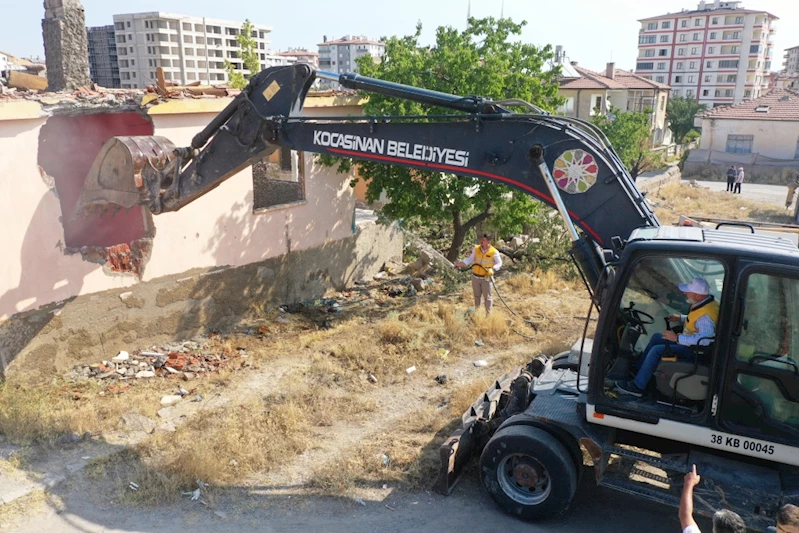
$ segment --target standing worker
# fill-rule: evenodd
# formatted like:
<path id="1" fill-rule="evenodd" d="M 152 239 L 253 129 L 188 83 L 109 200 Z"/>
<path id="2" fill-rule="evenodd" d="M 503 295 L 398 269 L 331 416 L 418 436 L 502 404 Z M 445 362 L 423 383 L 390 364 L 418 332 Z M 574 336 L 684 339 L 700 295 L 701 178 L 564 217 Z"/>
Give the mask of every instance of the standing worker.
<path id="1" fill-rule="evenodd" d="M 733 192 L 735 182 L 737 175 L 737 173 L 735 165 L 731 165 L 731 167 L 727 170 L 726 174 L 727 178 L 727 192 Z"/>
<path id="2" fill-rule="evenodd" d="M 502 262 L 499 252 L 491 245 L 489 236 L 484 233 L 480 239 L 480 244 L 475 247 L 470 256 L 454 265 L 456 270 L 471 265 L 472 267 L 472 285 L 474 297 L 474 307 L 476 311 L 479 307 L 483 297 L 485 301 L 486 314 L 490 313 L 493 305 L 493 300 L 491 282 L 492 284 L 491 276 L 501 268 Z"/>
<path id="3" fill-rule="evenodd" d="M 733 192 L 736 193 L 741 194 L 741 184 L 743 183 L 744 179 L 744 169 L 743 167 L 739 167 L 734 190 Z"/>

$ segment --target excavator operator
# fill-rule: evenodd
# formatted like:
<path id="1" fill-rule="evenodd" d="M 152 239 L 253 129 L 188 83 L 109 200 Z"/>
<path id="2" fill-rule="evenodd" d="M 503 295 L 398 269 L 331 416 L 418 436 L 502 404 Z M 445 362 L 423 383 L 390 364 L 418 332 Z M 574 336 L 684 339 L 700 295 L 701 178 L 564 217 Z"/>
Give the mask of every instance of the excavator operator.
<path id="1" fill-rule="evenodd" d="M 688 315 L 668 315 L 671 320 L 684 322 L 684 329 L 681 335 L 669 330 L 652 336 L 645 351 L 645 356 L 634 379 L 630 381 L 616 381 L 616 388 L 620 393 L 637 397 L 642 396 L 665 352 L 669 349 L 677 358 L 693 361 L 697 354 L 692 347 L 699 345 L 706 346 L 713 341 L 719 314 L 719 305 L 710 293 L 709 283 L 703 278 L 694 278 L 688 283 L 677 285 L 691 304 Z"/>

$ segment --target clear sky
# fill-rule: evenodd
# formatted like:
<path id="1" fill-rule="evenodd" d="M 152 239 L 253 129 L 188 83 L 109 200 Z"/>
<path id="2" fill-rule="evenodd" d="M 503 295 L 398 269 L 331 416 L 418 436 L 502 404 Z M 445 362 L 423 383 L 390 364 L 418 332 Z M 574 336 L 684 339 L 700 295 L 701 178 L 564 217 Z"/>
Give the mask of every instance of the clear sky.
<path id="1" fill-rule="evenodd" d="M 88 26 L 112 24 L 113 13 L 157 11 L 238 20 L 250 18 L 253 22 L 272 26 L 272 48 L 277 51 L 292 47 L 304 47 L 314 50 L 324 35 L 333 38 L 348 34 L 366 35 L 373 38 L 389 35 L 404 35 L 412 33 L 418 20 L 424 25 L 424 41 L 432 42 L 436 26 L 446 25 L 464 28 L 469 0 L 347 0 L 343 2 L 324 0 L 128 0 L 121 2 L 110 0 L 83 0 Z M 697 0 L 504 0 L 504 16 L 528 22 L 521 40 L 538 45 L 563 44 L 569 58 L 588 68 L 599 70 L 609 61 L 614 60 L 620 68 L 633 68 L 637 51 L 638 19 L 678 11 L 682 8 L 696 9 Z M 0 13 L 4 14 L 0 31 L 0 50 L 19 56 L 44 56 L 40 23 L 43 15 L 42 0 L 0 0 Z M 744 0 L 743 7 L 750 9 L 763 9 L 779 17 L 773 61 L 773 70 L 780 70 L 784 48 L 799 46 L 799 0 Z M 500 16 L 503 0 L 472 0 L 472 16 Z"/>

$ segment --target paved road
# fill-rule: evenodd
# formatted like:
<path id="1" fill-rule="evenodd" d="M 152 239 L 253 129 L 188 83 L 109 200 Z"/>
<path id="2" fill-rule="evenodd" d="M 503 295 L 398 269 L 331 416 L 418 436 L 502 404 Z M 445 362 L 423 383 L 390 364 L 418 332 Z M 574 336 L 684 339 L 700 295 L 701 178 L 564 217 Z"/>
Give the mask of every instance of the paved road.
<path id="1" fill-rule="evenodd" d="M 261 495 L 258 487 L 250 487 L 248 502 L 236 506 L 218 497 L 215 510 L 222 510 L 222 517 L 214 514 L 214 509 L 186 500 L 176 505 L 151 508 L 132 508 L 115 502 L 120 494 L 106 493 L 99 497 L 77 490 L 78 483 L 73 483 L 71 489 L 58 495 L 63 503 L 56 508 L 47 506 L 31 513 L 25 519 L 0 529 L 22 533 L 95 533 L 106 532 L 129 533 L 180 532 L 239 533 L 243 531 L 274 532 L 294 531 L 335 533 L 398 532 L 464 532 L 475 533 L 505 531 L 568 533 L 577 532 L 615 533 L 619 531 L 645 531 L 653 533 L 672 533 L 680 530 L 677 510 L 596 486 L 591 468 L 586 470 L 575 499 L 565 517 L 541 523 L 527 524 L 502 513 L 484 493 L 474 473 L 467 474 L 449 498 L 426 492 L 406 492 L 387 490 L 381 496 L 365 499 L 365 507 L 348 498 L 291 498 L 289 487 L 284 487 L 281 495 Z M 699 525 L 710 531 L 710 523 L 702 518 Z M 269 493 L 276 487 L 263 488 Z"/>
<path id="2" fill-rule="evenodd" d="M 780 185 L 768 185 L 764 184 L 742 183 L 741 194 L 744 199 L 774 204 L 784 207 L 784 204 L 787 192 L 787 187 Z M 697 181 L 698 185 L 709 188 L 714 191 L 726 191 L 726 182 L 704 181 Z"/>

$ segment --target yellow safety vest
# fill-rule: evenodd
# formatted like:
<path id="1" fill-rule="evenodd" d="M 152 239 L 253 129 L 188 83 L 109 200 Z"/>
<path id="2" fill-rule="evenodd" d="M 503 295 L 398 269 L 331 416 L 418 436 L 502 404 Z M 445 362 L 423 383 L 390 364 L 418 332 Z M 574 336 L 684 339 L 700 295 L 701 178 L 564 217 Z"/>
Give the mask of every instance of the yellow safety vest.
<path id="1" fill-rule="evenodd" d="M 492 246 L 484 253 L 478 244 L 475 249 L 475 259 L 473 265 L 473 274 L 480 277 L 485 277 L 491 274 L 491 270 L 494 265 L 494 254 L 498 253 L 496 249 Z"/>
<path id="2" fill-rule="evenodd" d="M 710 301 L 699 307 L 690 310 L 687 316 L 684 328 L 684 333 L 690 335 L 696 334 L 698 330 L 695 325 L 697 320 L 703 316 L 708 316 L 717 325 L 720 309 L 719 304 L 714 300 L 710 300 Z"/>

